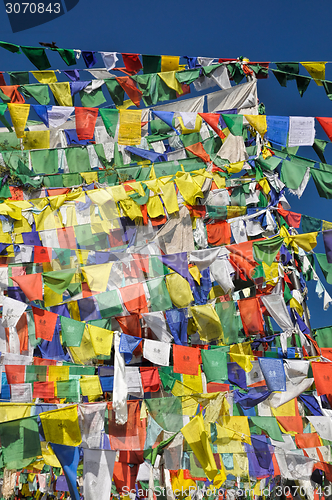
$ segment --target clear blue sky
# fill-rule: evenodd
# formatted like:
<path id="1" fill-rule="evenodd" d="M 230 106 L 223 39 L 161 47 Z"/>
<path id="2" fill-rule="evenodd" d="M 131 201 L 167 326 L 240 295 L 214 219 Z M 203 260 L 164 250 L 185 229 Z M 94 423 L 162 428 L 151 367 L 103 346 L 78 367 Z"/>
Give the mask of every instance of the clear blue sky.
<path id="1" fill-rule="evenodd" d="M 110 0 L 81 0 L 75 8 L 61 17 L 42 26 L 13 34 L 5 10 L 4 4 L 0 4 L 1 26 L 1 40 L 24 45 L 37 46 L 40 41 L 46 42 L 55 41 L 59 47 L 87 50 L 128 52 L 135 53 L 221 57 L 232 57 L 245 56 L 254 61 L 332 61 L 331 48 L 331 25 L 332 3 L 326 0 L 315 2 L 307 0 L 281 0 L 274 2 L 258 0 L 254 2 L 235 0 L 229 2 L 188 0 L 169 0 L 165 2 L 158 0 L 145 0 L 141 1 L 125 0 L 117 2 Z M 258 96 L 266 104 L 266 113 L 272 115 L 332 116 L 332 103 L 327 97 L 323 88 L 312 82 L 302 98 L 298 94 L 295 81 L 289 82 L 287 88 L 282 88 L 271 73 L 269 80 L 259 81 Z M 319 198 L 312 178 L 301 200 L 287 194 L 293 211 L 319 218 L 332 221 L 331 201 Z M 312 282 L 309 286 L 310 299 L 308 303 L 312 318 L 312 327 L 318 327 L 332 324 L 332 306 L 327 312 L 323 312 L 322 299 L 317 299 Z M 12 54 L 0 48 L 0 70 L 30 70 L 34 69 L 24 55 Z M 57 54 L 48 52 L 53 69 L 64 69 L 65 65 Z M 312 147 L 301 148 L 298 153 L 307 158 L 317 159 Z M 326 147 L 326 161 L 332 165 L 332 143 Z M 332 80 L 332 63 L 326 66 L 326 79 Z M 316 138 L 327 139 L 318 123 Z M 332 288 L 318 271 L 324 285 L 332 297 Z M 321 235 L 316 251 L 324 252 Z M 302 67 L 300 73 L 305 75 L 306 71 Z"/>

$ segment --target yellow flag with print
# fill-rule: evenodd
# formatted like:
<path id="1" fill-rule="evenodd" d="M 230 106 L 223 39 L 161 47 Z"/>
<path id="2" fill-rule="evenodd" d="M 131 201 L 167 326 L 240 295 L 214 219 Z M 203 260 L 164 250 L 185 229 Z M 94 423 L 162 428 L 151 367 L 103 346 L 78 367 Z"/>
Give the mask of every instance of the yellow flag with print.
<path id="1" fill-rule="evenodd" d="M 130 145 L 132 146 L 139 145 L 141 141 L 141 110 L 126 110 L 120 109 L 119 111 L 120 117 L 119 121 L 119 125 L 118 144 L 123 145 Z"/>
<path id="2" fill-rule="evenodd" d="M 209 480 L 212 481 L 218 473 L 218 469 L 215 461 L 207 433 L 204 426 L 204 421 L 201 413 L 195 417 L 186 425 L 181 430 L 182 434 L 200 463 L 200 464 Z"/>
<path id="3" fill-rule="evenodd" d="M 100 292 L 105 292 L 108 282 L 113 263 L 114 262 L 110 262 L 105 264 L 100 264 L 82 267 L 81 270 L 86 281 L 91 291 Z"/>
<path id="4" fill-rule="evenodd" d="M 267 129 L 266 115 L 244 115 L 244 116 L 252 127 L 262 136 L 260 137 L 264 137 L 265 133 L 266 133 Z"/>
<path id="5" fill-rule="evenodd" d="M 57 82 L 57 78 L 54 71 L 52 70 L 48 71 L 33 71 L 31 72 L 34 77 L 36 78 L 39 83 L 44 84 L 53 83 Z"/>
<path id="6" fill-rule="evenodd" d="M 161 72 L 178 71 L 179 69 L 179 56 L 161 56 Z"/>
<path id="7" fill-rule="evenodd" d="M 23 144 L 24 150 L 41 149 L 49 149 L 50 145 L 50 129 L 45 131 L 29 131 L 25 132 L 23 139 Z"/>
<path id="8" fill-rule="evenodd" d="M 301 62 L 301 65 L 307 70 L 310 75 L 315 81 L 318 86 L 322 86 L 324 84 L 319 80 L 325 80 L 325 68 L 326 62 Z"/>
<path id="9" fill-rule="evenodd" d="M 14 127 L 17 138 L 24 138 L 24 131 L 29 114 L 30 110 L 30 104 L 24 104 L 8 103 L 7 105 L 10 113 L 12 122 Z"/>
<path id="10" fill-rule="evenodd" d="M 40 417 L 46 441 L 52 443 L 70 446 L 79 446 L 82 441 L 78 418 L 77 407 L 74 405 L 59 409 L 41 413 Z"/>
<path id="11" fill-rule="evenodd" d="M 89 324 L 88 327 L 92 345 L 96 355 L 103 355 L 108 356 L 110 355 L 113 341 L 113 331 L 102 328 Z"/>
<path id="12" fill-rule="evenodd" d="M 54 96 L 54 97 L 60 106 L 67 106 L 72 107 L 73 105 L 70 86 L 69 82 L 58 82 L 56 83 L 50 83 L 48 84 Z"/>

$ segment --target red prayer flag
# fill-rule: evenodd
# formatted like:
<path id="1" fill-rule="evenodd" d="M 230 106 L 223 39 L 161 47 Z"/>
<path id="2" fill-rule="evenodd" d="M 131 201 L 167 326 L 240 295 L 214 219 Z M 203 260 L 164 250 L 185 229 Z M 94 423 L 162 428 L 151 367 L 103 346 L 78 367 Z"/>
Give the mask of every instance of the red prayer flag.
<path id="1" fill-rule="evenodd" d="M 8 383 L 9 384 L 20 384 L 25 382 L 25 365 L 5 365 L 5 370 Z"/>
<path id="2" fill-rule="evenodd" d="M 79 140 L 89 140 L 93 139 L 96 121 L 98 116 L 98 108 L 79 107 L 75 107 L 75 111 L 76 127 L 77 135 Z"/>
<path id="3" fill-rule="evenodd" d="M 201 142 L 186 147 L 185 149 L 192 153 L 203 160 L 205 162 L 210 162 L 210 158 L 209 154 L 205 151 L 203 146 Z"/>
<path id="4" fill-rule="evenodd" d="M 299 214 L 289 211 L 286 210 L 281 207 L 281 203 L 278 206 L 278 212 L 285 220 L 289 226 L 295 228 L 299 228 L 301 221 L 301 214 Z"/>
<path id="5" fill-rule="evenodd" d="M 26 313 L 23 313 L 16 326 L 16 329 L 18 336 L 20 344 L 20 351 L 21 355 L 24 351 L 28 351 L 29 347 L 28 346 L 28 330 L 27 317 Z"/>
<path id="6" fill-rule="evenodd" d="M 222 140 L 226 137 L 222 130 L 219 127 L 219 123 L 220 115 L 216 113 L 198 113 L 206 122 L 218 135 Z"/>
<path id="7" fill-rule="evenodd" d="M 159 390 L 161 383 L 159 375 L 158 368 L 154 367 L 140 367 L 140 371 L 142 382 L 142 384 L 144 392 L 156 392 Z"/>
<path id="8" fill-rule="evenodd" d="M 3 72 L 0 72 L 0 86 L 6 86 L 6 84 L 3 74 Z"/>
<path id="9" fill-rule="evenodd" d="M 0 86 L 1 91 L 8 97 L 11 99 L 11 103 L 25 103 L 25 99 L 24 99 L 23 95 L 18 92 L 19 85 L 15 85 L 11 86 Z"/>
<path id="10" fill-rule="evenodd" d="M 329 139 L 332 140 L 332 117 L 316 117 L 316 118 L 322 127 Z"/>
<path id="11" fill-rule="evenodd" d="M 138 314 L 130 314 L 130 316 L 126 316 L 118 317 L 115 318 L 119 324 L 123 332 L 124 333 L 128 335 L 139 337 L 141 337 L 141 329 L 140 322 L 138 316 Z"/>
<path id="12" fill-rule="evenodd" d="M 51 382 L 34 382 L 33 385 L 33 398 L 53 399 L 55 396 L 55 392 L 54 381 L 49 381 Z"/>
<path id="13" fill-rule="evenodd" d="M 19 285 L 21 289 L 29 300 L 30 301 L 39 300 L 43 300 L 42 273 L 35 273 L 37 274 L 32 274 L 12 277 L 11 279 Z"/>
<path id="14" fill-rule="evenodd" d="M 122 55 L 123 61 L 127 70 L 132 73 L 137 73 L 141 68 L 142 70 L 142 65 L 140 60 L 139 58 L 139 54 L 135 54 L 123 53 L 120 55 Z"/>
<path id="15" fill-rule="evenodd" d="M 198 369 L 200 362 L 200 349 L 196 348 L 178 345 L 174 343 L 173 348 L 173 365 L 174 373 L 179 373 L 198 376 Z"/>
<path id="16" fill-rule="evenodd" d="M 215 246 L 226 245 L 230 245 L 231 233 L 231 228 L 230 224 L 226 221 L 218 221 L 211 224 L 207 224 L 206 226 L 208 241 L 209 244 Z"/>
<path id="17" fill-rule="evenodd" d="M 316 433 L 307 433 L 305 434 L 299 433 L 295 435 L 295 442 L 297 447 L 302 449 L 305 448 L 309 448 L 322 446 L 322 444 L 318 434 Z"/>
<path id="18" fill-rule="evenodd" d="M 332 363 L 322 362 L 312 362 L 311 364 L 314 378 L 317 392 L 319 396 L 328 394 L 332 394 Z"/>
<path id="19" fill-rule="evenodd" d="M 137 107 L 139 107 L 141 98 L 142 97 L 142 93 L 136 86 L 134 80 L 132 80 L 129 76 L 125 76 L 123 77 L 116 77 L 116 80 L 121 86 L 127 94 L 128 96 Z"/>
<path id="20" fill-rule="evenodd" d="M 73 227 L 67 227 L 65 228 L 57 229 L 57 234 L 60 247 L 60 248 L 71 249 L 75 249 L 77 248 L 75 235 Z"/>
<path id="21" fill-rule="evenodd" d="M 52 249 L 50 248 L 39 246 L 35 246 L 34 249 L 34 263 L 39 263 L 50 262 L 51 260 L 52 253 Z"/>
<path id="22" fill-rule="evenodd" d="M 238 301 L 238 305 L 244 330 L 247 336 L 251 335 L 255 335 L 259 334 L 264 335 L 264 324 L 262 314 L 259 303 L 259 298 L 255 297 L 243 299 Z"/>
<path id="23" fill-rule="evenodd" d="M 52 341 L 53 336 L 58 316 L 56 313 L 50 312 L 46 310 L 40 309 L 32 306 L 33 313 L 34 317 L 35 327 L 35 334 L 36 338 L 41 338 L 48 341 Z"/>
<path id="24" fill-rule="evenodd" d="M 142 283 L 135 283 L 124 287 L 120 288 L 121 297 L 126 307 L 129 312 L 141 315 L 141 313 L 148 313 L 146 298 L 144 290 Z"/>

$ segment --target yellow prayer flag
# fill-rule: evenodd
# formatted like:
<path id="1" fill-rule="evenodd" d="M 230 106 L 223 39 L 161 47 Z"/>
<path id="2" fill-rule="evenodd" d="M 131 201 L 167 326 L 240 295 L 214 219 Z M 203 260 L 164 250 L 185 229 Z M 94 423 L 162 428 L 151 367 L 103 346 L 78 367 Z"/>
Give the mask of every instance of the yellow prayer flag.
<path id="1" fill-rule="evenodd" d="M 79 446 L 82 441 L 78 418 L 77 407 L 76 406 L 69 406 L 59 409 L 46 412 L 40 413 L 40 417 L 46 441 L 52 443 L 70 446 Z"/>
<path id="2" fill-rule="evenodd" d="M 69 347 L 71 353 L 73 358 L 74 362 L 78 364 L 85 364 L 92 359 L 96 357 L 96 352 L 95 354 L 87 326 L 84 330 L 82 339 L 80 347 Z"/>
<path id="3" fill-rule="evenodd" d="M 44 285 L 44 303 L 45 307 L 51 307 L 60 304 L 63 300 L 63 295 L 57 293 L 52 290 L 45 284 Z"/>
<path id="4" fill-rule="evenodd" d="M 53 382 L 69 380 L 69 366 L 54 366 L 50 365 L 48 369 L 48 382 L 55 381 Z"/>
<path id="5" fill-rule="evenodd" d="M 220 320 L 215 310 L 211 304 L 192 306 L 190 310 L 191 310 L 196 327 L 200 336 L 201 340 L 208 341 L 223 338 L 223 332 Z"/>
<path id="6" fill-rule="evenodd" d="M 17 138 L 24 138 L 24 131 L 30 110 L 30 104 L 26 104 L 8 103 L 7 105 L 10 113 L 12 122 L 14 127 Z"/>
<path id="7" fill-rule="evenodd" d="M 178 120 L 180 124 L 181 128 L 181 133 L 185 135 L 186 134 L 194 133 L 195 132 L 199 132 L 201 128 L 202 124 L 202 119 L 200 115 L 198 114 L 197 114 L 195 122 L 195 125 L 193 129 L 185 127 L 183 120 L 181 116 L 178 117 Z"/>
<path id="8" fill-rule="evenodd" d="M 325 80 L 325 68 L 326 62 L 301 62 L 300 64 L 307 70 L 310 75 L 315 81 L 318 86 L 322 86 L 323 84 L 320 80 Z"/>
<path id="9" fill-rule="evenodd" d="M 185 479 L 184 476 L 184 471 L 183 469 L 179 469 L 177 473 L 177 475 L 173 476 L 171 480 L 172 484 L 172 488 L 174 492 L 176 495 L 180 495 L 182 498 L 181 492 L 183 492 L 187 490 L 189 493 L 189 489 L 190 487 L 192 491 L 196 489 L 197 489 L 196 482 L 192 479 Z"/>
<path id="10" fill-rule="evenodd" d="M 3 422 L 20 419 L 30 416 L 31 409 L 31 405 L 26 405 L 18 403 L 0 403 L 0 421 Z"/>
<path id="11" fill-rule="evenodd" d="M 266 283 L 271 285 L 274 286 L 276 285 L 278 281 L 279 271 L 278 262 L 273 262 L 269 267 L 263 260 L 262 264 L 265 276 Z"/>
<path id="12" fill-rule="evenodd" d="M 80 174 L 83 178 L 87 184 L 90 184 L 94 182 L 98 182 L 98 172 L 81 172 Z"/>
<path id="13" fill-rule="evenodd" d="M 177 202 L 177 197 L 173 181 L 168 181 L 170 182 L 167 182 L 161 186 L 162 194 L 161 196 L 168 214 L 174 213 L 179 211 L 178 200 Z"/>
<path id="14" fill-rule="evenodd" d="M 295 309 L 302 318 L 303 312 L 303 308 L 299 302 L 293 297 L 290 300 L 289 305 L 290 307 Z"/>
<path id="15" fill-rule="evenodd" d="M 307 252 L 311 252 L 312 249 L 316 247 L 317 243 L 317 240 L 318 232 L 309 232 L 311 233 L 307 233 L 296 235 L 291 236 L 292 240 L 299 246 L 304 250 Z"/>
<path id="16" fill-rule="evenodd" d="M 241 354 L 231 353 L 230 351 L 230 358 L 232 362 L 236 362 L 245 372 L 249 372 L 252 370 L 253 366 L 251 362 L 255 359 L 253 355 L 250 356 Z"/>
<path id="17" fill-rule="evenodd" d="M 277 417 L 278 416 L 290 416 L 295 417 L 296 413 L 295 404 L 297 404 L 297 402 L 296 397 L 288 402 L 276 408 L 271 407 L 271 409 L 273 416 Z"/>
<path id="18" fill-rule="evenodd" d="M 248 418 L 247 416 L 224 416 L 219 420 L 223 422 L 222 423 L 223 427 L 230 431 L 234 432 L 233 440 L 239 440 L 246 443 L 251 444 L 251 439 L 250 435 L 251 435 L 249 427 Z"/>
<path id="19" fill-rule="evenodd" d="M 155 218 L 159 216 L 164 216 L 165 214 L 163 206 L 161 201 L 158 195 L 154 195 L 156 196 L 150 196 L 148 201 L 147 202 L 147 210 L 148 214 L 151 218 Z"/>
<path id="20" fill-rule="evenodd" d="M 181 84 L 178 81 L 175 76 L 176 72 L 177 71 L 168 71 L 166 72 L 158 73 L 159 78 L 161 78 L 168 87 L 174 90 L 179 94 L 182 94 L 183 92 Z M 182 126 L 184 126 L 183 123 L 182 121 Z M 202 121 L 200 121 L 201 125 Z"/>
<path id="21" fill-rule="evenodd" d="M 226 166 L 228 173 L 238 173 L 243 169 L 244 161 L 239 161 L 239 162 L 228 164 L 230 165 L 226 165 Z"/>
<path id="22" fill-rule="evenodd" d="M 189 271 L 191 275 L 197 283 L 199 286 L 200 284 L 201 273 L 196 265 L 189 268 Z"/>
<path id="23" fill-rule="evenodd" d="M 133 146 L 135 145 L 139 145 L 141 141 L 141 118 L 142 110 L 124 110 L 120 109 L 119 112 L 120 116 L 119 123 L 119 127 L 118 144 L 123 145 L 129 145 Z"/>
<path id="24" fill-rule="evenodd" d="M 32 75 L 36 78 L 39 83 L 44 84 L 53 83 L 57 82 L 57 78 L 54 71 L 52 70 L 48 71 L 31 71 Z"/>
<path id="25" fill-rule="evenodd" d="M 100 292 L 105 292 L 108 282 L 113 263 L 112 261 L 107 263 L 88 266 L 82 267 L 81 270 L 86 281 L 91 291 Z"/>
<path id="26" fill-rule="evenodd" d="M 50 444 L 45 442 L 46 441 L 42 441 L 40 442 L 41 446 L 42 454 L 45 464 L 49 465 L 53 467 L 57 467 L 61 468 L 61 465 L 53 451 Z"/>
<path id="27" fill-rule="evenodd" d="M 179 69 L 179 61 L 180 57 L 178 56 L 161 56 L 161 72 L 178 71 Z"/>
<path id="28" fill-rule="evenodd" d="M 113 331 L 112 331 L 89 324 L 88 327 L 89 332 L 93 348 L 97 356 L 98 355 L 102 355 L 109 356 L 111 352 L 112 345 L 113 339 Z"/>
<path id="29" fill-rule="evenodd" d="M 258 182 L 258 183 L 262 188 L 265 194 L 267 195 L 269 194 L 271 189 L 268 181 L 265 177 Z"/>
<path id="30" fill-rule="evenodd" d="M 103 393 L 100 383 L 99 376 L 97 375 L 93 375 L 91 376 L 82 376 L 80 379 L 80 383 L 81 391 L 83 396 L 101 396 Z"/>
<path id="31" fill-rule="evenodd" d="M 181 430 L 182 434 L 197 458 L 207 477 L 212 481 L 218 473 L 218 469 L 216 465 L 207 433 L 204 426 L 204 421 L 201 413 L 195 417 L 186 425 Z"/>
<path id="32" fill-rule="evenodd" d="M 127 99 L 129 100 L 125 100 L 122 105 L 119 105 L 115 107 L 120 110 L 121 109 L 127 109 L 131 106 L 135 106 L 135 105 L 131 99 Z"/>
<path id="33" fill-rule="evenodd" d="M 244 116 L 252 127 L 260 134 L 262 138 L 263 138 L 267 130 L 267 128 L 266 115 L 244 115 Z"/>
<path id="34" fill-rule="evenodd" d="M 50 83 L 48 84 L 54 96 L 54 97 L 60 106 L 65 106 L 72 107 L 73 105 L 70 86 L 69 82 L 60 82 L 62 83 L 56 82 L 58 83 Z"/>
<path id="35" fill-rule="evenodd" d="M 332 222 L 327 221 L 323 220 L 322 229 L 323 231 L 326 230 L 332 229 Z"/>
<path id="36" fill-rule="evenodd" d="M 166 276 L 166 285 L 172 301 L 176 308 L 180 308 L 187 307 L 194 299 L 191 290 L 190 286 L 187 280 L 177 273 L 173 273 Z"/>
<path id="37" fill-rule="evenodd" d="M 23 140 L 23 144 L 24 150 L 43 149 L 50 149 L 50 130 L 45 131 L 26 131 Z"/>

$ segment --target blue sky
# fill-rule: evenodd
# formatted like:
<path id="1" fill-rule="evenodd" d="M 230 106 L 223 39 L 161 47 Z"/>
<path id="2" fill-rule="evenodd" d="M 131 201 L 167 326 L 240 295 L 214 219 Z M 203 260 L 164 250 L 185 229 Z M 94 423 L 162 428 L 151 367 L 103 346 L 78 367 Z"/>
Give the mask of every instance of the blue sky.
<path id="1" fill-rule="evenodd" d="M 0 5 L 2 25 L 0 38 L 4 41 L 25 45 L 37 46 L 40 41 L 46 42 L 55 41 L 59 47 L 87 50 L 128 52 L 135 53 L 221 57 L 233 57 L 244 56 L 254 61 L 332 61 L 330 53 L 330 31 L 332 3 L 325 0 L 317 2 L 306 0 L 281 0 L 277 2 L 233 0 L 229 2 L 188 0 L 163 2 L 154 0 L 113 2 L 109 0 L 80 0 L 76 7 L 61 17 L 41 26 L 13 34 L 5 10 L 4 3 Z M 259 99 L 266 105 L 266 113 L 272 115 L 332 116 L 332 103 L 327 97 L 323 88 L 312 82 L 302 98 L 298 93 L 295 81 L 288 82 L 288 88 L 282 88 L 271 73 L 269 79 L 260 81 L 258 88 Z M 301 200 L 287 194 L 293 211 L 332 221 L 331 201 L 319 198 L 312 178 Z M 316 297 L 313 284 L 309 283 L 310 299 L 308 303 L 312 318 L 312 327 L 318 327 L 332 324 L 332 306 L 327 312 L 323 311 L 322 300 Z M 34 69 L 24 55 L 12 54 L 0 48 L 0 71 L 29 70 Z M 53 69 L 64 69 L 65 65 L 57 54 L 49 55 Z M 307 158 L 318 159 L 311 147 L 299 149 L 299 154 Z M 326 160 L 332 165 L 332 143 L 326 146 Z M 332 80 L 332 64 L 326 64 L 326 79 Z M 322 282 L 332 297 L 332 286 L 326 284 L 325 279 L 319 271 Z M 327 139 L 320 126 L 316 124 L 318 138 Z M 324 252 L 321 235 L 316 251 Z M 300 73 L 306 76 L 306 71 L 302 67 Z M 77 67 L 84 67 L 81 62 Z"/>

